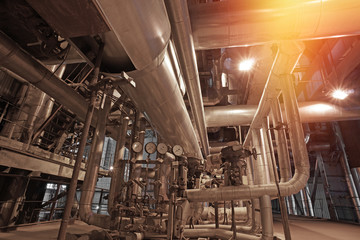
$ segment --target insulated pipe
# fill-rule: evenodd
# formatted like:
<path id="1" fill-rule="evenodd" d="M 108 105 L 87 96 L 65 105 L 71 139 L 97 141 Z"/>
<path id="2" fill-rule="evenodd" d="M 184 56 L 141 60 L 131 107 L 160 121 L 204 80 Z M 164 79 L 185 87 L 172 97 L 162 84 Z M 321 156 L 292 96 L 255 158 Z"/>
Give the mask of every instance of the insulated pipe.
<path id="1" fill-rule="evenodd" d="M 116 193 L 121 191 L 122 186 L 124 182 L 125 160 L 124 162 L 125 145 L 126 139 L 129 120 L 129 118 L 128 117 L 124 117 L 121 121 L 121 125 L 118 131 L 117 141 L 114 159 L 113 168 L 112 172 L 111 173 L 111 180 L 109 193 L 108 198 L 108 212 L 111 216 L 112 214 L 113 208 L 116 198 Z"/>
<path id="2" fill-rule="evenodd" d="M 143 116 L 141 113 L 136 123 L 136 131 L 138 132 L 135 132 L 136 140 L 137 141 L 143 146 L 144 146 L 145 132 L 146 124 L 146 120 Z M 136 163 L 132 164 L 131 171 L 129 179 L 131 182 L 131 180 L 140 181 L 141 174 L 142 170 L 142 164 Z M 137 184 L 133 184 L 132 187 L 132 195 L 136 195 L 137 196 L 142 193 L 141 192 L 141 187 Z M 135 155 L 134 157 L 136 161 L 144 159 L 143 158 L 143 154 L 144 148 L 142 148 L 141 151 L 134 154 Z"/>
<path id="3" fill-rule="evenodd" d="M 2 32 L 0 30 L 0 66 L 5 68 L 24 79 L 25 79 L 36 87 L 43 91 L 64 106 L 74 112 L 81 121 L 85 121 L 88 105 L 85 99 L 69 86 L 60 79 L 42 64 L 22 49 Z M 94 116 L 92 124 L 96 122 L 96 116 Z"/>
<path id="4" fill-rule="evenodd" d="M 337 121 L 360 120 L 360 109 L 349 109 L 329 103 L 320 101 L 310 101 L 308 102 L 299 102 L 299 107 L 300 119 L 302 123 L 327 122 Z M 256 105 L 230 105 L 226 106 L 206 107 L 205 110 L 205 120 L 208 127 L 237 126 L 242 125 L 250 125 L 254 117 L 257 107 Z M 284 122 L 286 122 L 286 118 L 284 118 Z M 283 111 L 283 105 L 282 107 L 282 113 Z"/>
<path id="5" fill-rule="evenodd" d="M 168 193 L 169 185 L 168 185 L 170 173 L 171 171 L 171 162 L 175 161 L 175 157 L 174 155 L 170 153 L 166 153 L 163 158 L 164 162 L 161 164 L 160 169 L 159 176 L 160 182 L 159 195 L 161 195 L 163 199 L 164 200 L 168 200 Z"/>
<path id="6" fill-rule="evenodd" d="M 242 1 L 234 0 L 220 1 L 203 4 L 197 4 L 189 5 L 189 9 L 193 33 L 194 43 L 196 49 L 214 49 L 238 46 L 246 46 L 288 39 L 306 40 L 342 36 L 356 35 L 360 33 L 359 16 L 360 2 L 357 0 L 345 0 L 341 1 L 333 0 L 296 0 L 292 1 L 276 0 L 269 1 L 257 0 L 246 0 Z"/>
<path id="7" fill-rule="evenodd" d="M 297 104 L 295 91 L 292 82 L 292 77 L 289 75 L 282 77 L 283 96 L 289 129 L 289 135 L 294 158 L 295 172 L 294 177 L 289 181 L 285 183 L 279 183 L 280 196 L 288 196 L 296 193 L 302 189 L 306 185 L 309 175 L 310 166 L 301 123 Z M 186 191 L 186 196 L 189 201 L 205 202 L 218 201 L 224 201 L 254 198 L 257 198 L 264 195 L 277 196 L 278 194 L 278 190 L 275 184 L 261 184 L 250 186 L 248 185 L 224 187 L 216 189 L 207 189 L 203 190 L 193 189 Z"/>
<path id="8" fill-rule="evenodd" d="M 266 128 L 259 129 L 261 130 L 255 129 L 252 130 L 252 144 L 258 153 L 262 153 L 256 159 L 252 158 L 254 167 L 255 184 L 270 184 L 271 179 L 271 175 L 269 169 L 269 159 L 267 155 L 265 145 L 267 144 L 265 138 L 266 132 Z M 269 240 L 273 238 L 273 229 L 272 214 L 271 199 L 269 195 L 263 195 L 259 197 L 260 203 L 260 209 L 262 232 L 262 239 Z"/>
<path id="9" fill-rule="evenodd" d="M 288 41 L 280 42 L 277 54 L 275 58 L 274 63 L 271 69 L 261 98 L 257 109 L 249 129 L 250 133 L 252 129 L 256 129 L 261 127 L 264 116 L 265 118 L 269 114 L 271 105 L 278 97 L 280 93 L 281 87 L 280 80 L 283 75 L 291 73 L 298 61 L 301 56 L 304 49 L 304 44 L 300 42 Z M 247 134 L 243 143 L 244 146 L 248 146 L 250 142 L 250 134 Z"/>
<path id="10" fill-rule="evenodd" d="M 79 204 L 79 213 L 81 220 L 87 223 L 99 226 L 99 219 L 105 217 L 101 215 L 93 213 L 91 208 L 92 202 L 94 196 L 96 183 L 98 178 L 98 175 L 103 148 L 106 128 L 107 116 L 110 109 L 111 100 L 109 96 L 104 95 L 104 108 L 98 112 L 98 120 L 93 139 L 92 146 L 89 161 L 88 159 L 87 169 L 84 180 L 81 190 L 81 196 Z"/>
<path id="11" fill-rule="evenodd" d="M 172 29 L 172 34 L 180 64 L 186 85 L 187 95 L 188 96 L 196 127 L 198 131 L 203 152 L 205 157 L 210 154 L 209 149 L 208 137 L 204 117 L 204 109 L 199 76 L 193 40 L 187 4 L 187 0 L 166 0 L 165 3 Z"/>
<path id="12" fill-rule="evenodd" d="M 92 91 L 91 94 L 87 112 L 82 132 L 75 162 L 70 183 L 69 189 L 67 193 L 67 198 L 62 219 L 62 220 L 58 234 L 57 240 L 66 240 L 66 235 L 68 223 L 71 215 L 71 210 L 74 203 L 74 198 L 76 193 L 78 178 L 83 158 L 83 154 L 87 143 L 90 127 L 94 114 L 95 106 L 97 95 L 97 91 Z M 100 69 L 100 65 L 102 60 L 103 50 L 104 45 L 102 44 L 100 47 L 96 60 L 94 74 L 90 81 L 90 84 L 96 84 L 98 80 L 99 71 Z"/>
<path id="13" fill-rule="evenodd" d="M 292 175 L 291 170 L 290 159 L 287 142 L 286 133 L 284 129 L 285 128 L 280 128 L 274 130 L 275 139 L 277 148 L 279 166 L 280 176 L 280 182 L 284 182 L 288 181 L 291 177 Z M 279 102 L 277 99 L 272 105 L 271 108 L 273 127 L 275 128 L 282 125 L 283 123 L 282 113 L 281 112 Z M 299 110 L 300 111 L 301 107 Z"/>
<path id="14" fill-rule="evenodd" d="M 182 146 L 186 154 L 198 158 L 202 158 L 200 147 L 198 143 L 196 134 L 186 108 L 181 91 L 180 91 L 171 61 L 171 55 L 168 48 L 171 32 L 170 25 L 163 1 L 155 0 L 149 0 L 145 1 L 137 0 L 130 1 L 124 0 L 97 0 L 99 7 L 113 31 L 129 56 L 137 70 L 127 74 L 135 80 L 136 88 L 129 84 L 121 87 L 143 113 L 152 126 L 167 143 L 174 145 L 178 144 Z"/>

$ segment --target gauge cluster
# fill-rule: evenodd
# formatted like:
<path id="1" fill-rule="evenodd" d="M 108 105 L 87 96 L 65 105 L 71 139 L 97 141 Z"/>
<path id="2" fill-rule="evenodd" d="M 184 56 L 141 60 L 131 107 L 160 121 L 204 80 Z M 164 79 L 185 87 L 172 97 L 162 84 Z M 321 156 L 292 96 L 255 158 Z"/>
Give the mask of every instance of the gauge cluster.
<path id="1" fill-rule="evenodd" d="M 171 147 L 164 143 L 158 143 L 157 146 L 154 142 L 150 142 L 146 144 L 144 148 L 145 152 L 149 154 L 153 154 L 156 152 L 157 152 L 162 155 L 163 155 L 167 152 L 172 152 L 174 155 L 179 157 L 183 155 L 184 153 L 183 147 L 179 145 L 174 145 L 171 149 Z M 143 149 L 143 145 L 139 142 L 134 142 L 132 145 L 132 150 L 137 153 L 141 152 Z"/>

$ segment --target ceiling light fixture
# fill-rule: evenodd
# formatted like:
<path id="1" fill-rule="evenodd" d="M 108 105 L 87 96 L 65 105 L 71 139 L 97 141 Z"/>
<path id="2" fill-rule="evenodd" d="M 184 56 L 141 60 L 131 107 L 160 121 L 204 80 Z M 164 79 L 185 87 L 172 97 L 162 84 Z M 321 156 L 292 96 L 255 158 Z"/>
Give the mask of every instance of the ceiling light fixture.
<path id="1" fill-rule="evenodd" d="M 348 97 L 348 95 L 352 92 L 348 90 L 339 89 L 335 89 L 335 90 L 331 92 L 331 96 L 336 99 L 343 100 Z"/>
<path id="2" fill-rule="evenodd" d="M 255 59 L 251 58 L 252 59 L 248 59 L 241 61 L 243 62 L 240 62 L 239 66 L 239 70 L 242 71 L 248 71 L 252 69 L 255 64 Z"/>

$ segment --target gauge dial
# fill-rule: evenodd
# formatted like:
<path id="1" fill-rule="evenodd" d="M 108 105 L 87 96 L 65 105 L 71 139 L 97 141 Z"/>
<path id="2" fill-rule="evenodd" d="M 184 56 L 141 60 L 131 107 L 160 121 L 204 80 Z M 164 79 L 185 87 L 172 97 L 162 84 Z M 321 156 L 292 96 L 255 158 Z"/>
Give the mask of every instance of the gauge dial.
<path id="1" fill-rule="evenodd" d="M 145 150 L 148 154 L 152 154 L 155 153 L 157 147 L 156 147 L 155 143 L 151 142 L 147 143 L 145 146 Z"/>
<path id="2" fill-rule="evenodd" d="M 183 148 L 179 145 L 175 145 L 172 150 L 175 156 L 179 156 L 183 155 Z"/>
<path id="3" fill-rule="evenodd" d="M 159 143 L 157 146 L 157 151 L 161 154 L 165 154 L 168 150 L 168 149 L 167 145 L 163 143 Z"/>
<path id="4" fill-rule="evenodd" d="M 143 147 L 141 143 L 139 142 L 134 142 L 132 145 L 132 150 L 137 153 L 140 153 L 142 151 Z"/>

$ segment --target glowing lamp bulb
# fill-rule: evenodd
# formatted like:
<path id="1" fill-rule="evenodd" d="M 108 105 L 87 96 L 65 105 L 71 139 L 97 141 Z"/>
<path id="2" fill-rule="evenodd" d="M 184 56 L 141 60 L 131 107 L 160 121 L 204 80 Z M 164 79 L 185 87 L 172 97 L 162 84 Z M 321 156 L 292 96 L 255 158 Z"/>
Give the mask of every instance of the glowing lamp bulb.
<path id="1" fill-rule="evenodd" d="M 337 90 L 334 90 L 331 94 L 332 97 L 336 99 L 342 100 L 346 98 L 346 96 L 347 98 L 349 94 L 348 91 L 340 89 L 335 89 Z"/>
<path id="2" fill-rule="evenodd" d="M 114 170 L 113 169 L 113 166 L 110 166 L 110 171 Z"/>
<path id="3" fill-rule="evenodd" d="M 242 60 L 244 61 L 240 62 L 239 66 L 239 70 L 242 71 L 248 71 L 252 69 L 255 63 L 255 60 L 253 59 L 245 59 L 247 60 Z"/>

